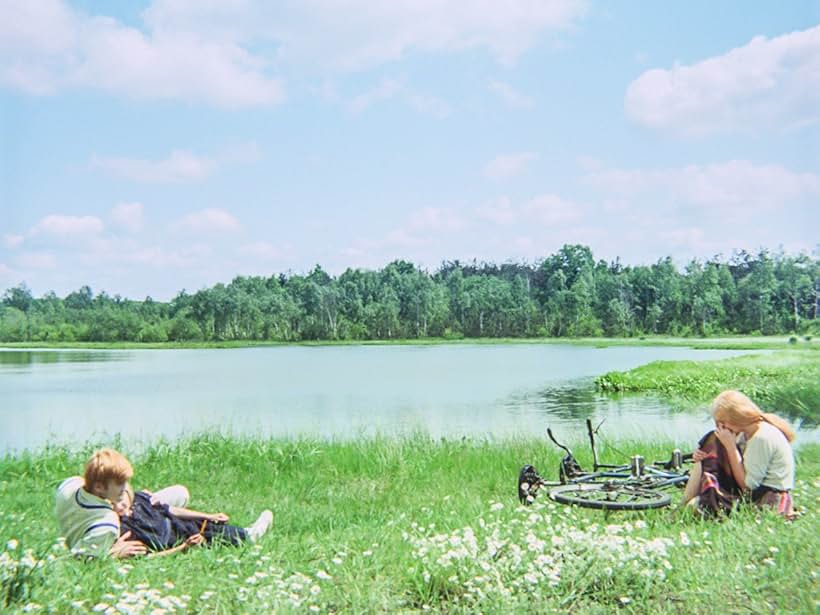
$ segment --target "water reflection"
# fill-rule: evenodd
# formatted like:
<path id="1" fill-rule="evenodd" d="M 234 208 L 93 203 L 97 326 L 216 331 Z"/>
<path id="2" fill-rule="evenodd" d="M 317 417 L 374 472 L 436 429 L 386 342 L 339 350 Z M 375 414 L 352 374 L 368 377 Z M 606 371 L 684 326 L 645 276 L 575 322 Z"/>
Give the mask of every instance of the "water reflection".
<path id="1" fill-rule="evenodd" d="M 657 437 L 685 442 L 695 441 L 711 425 L 706 407 L 680 412 L 655 395 L 605 395 L 594 391 L 593 377 L 606 371 L 630 369 L 654 360 L 707 360 L 739 355 L 745 352 L 680 348 L 623 347 L 601 348 L 549 345 L 464 345 L 432 346 L 350 346 L 180 350 L 78 351 L 0 351 L 0 453 L 54 443 L 106 442 L 116 433 L 131 443 L 184 436 L 205 431 L 264 437 L 310 436 L 344 438 L 378 434 L 397 436 L 419 430 L 434 436 L 498 438 L 544 436 L 548 425 L 570 438 L 584 438 L 584 419 L 606 420 L 605 433 L 612 438 Z"/>
<path id="2" fill-rule="evenodd" d="M 29 367 L 40 364 L 75 363 L 91 363 L 129 360 L 129 353 L 120 351 L 70 350 L 32 350 L 0 349 L 0 369 L 16 369 Z"/>

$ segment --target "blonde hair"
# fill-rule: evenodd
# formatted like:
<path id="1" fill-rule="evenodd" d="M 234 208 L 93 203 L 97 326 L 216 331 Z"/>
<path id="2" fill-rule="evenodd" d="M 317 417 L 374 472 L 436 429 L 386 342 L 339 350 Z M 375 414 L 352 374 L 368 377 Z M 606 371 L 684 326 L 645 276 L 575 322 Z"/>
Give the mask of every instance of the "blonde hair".
<path id="1" fill-rule="evenodd" d="M 737 390 L 728 390 L 719 394 L 712 403 L 712 412 L 714 419 L 718 422 L 729 422 L 742 428 L 747 427 L 758 422 L 764 421 L 776 427 L 782 432 L 790 443 L 795 439 L 795 433 L 787 421 L 775 414 L 762 412 L 758 406 L 747 396 Z"/>
<path id="2" fill-rule="evenodd" d="M 133 469 L 129 461 L 120 453 L 116 450 L 105 448 L 94 453 L 85 466 L 84 479 L 86 488 L 91 489 L 95 484 L 100 483 L 105 484 L 112 480 L 124 483 L 131 479 L 133 475 Z"/>

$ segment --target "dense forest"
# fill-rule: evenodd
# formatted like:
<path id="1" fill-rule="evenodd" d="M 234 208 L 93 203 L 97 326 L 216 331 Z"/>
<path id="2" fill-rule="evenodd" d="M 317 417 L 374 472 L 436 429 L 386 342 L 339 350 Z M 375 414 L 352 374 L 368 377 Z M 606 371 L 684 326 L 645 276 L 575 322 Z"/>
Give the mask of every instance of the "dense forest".
<path id="1" fill-rule="evenodd" d="M 816 333 L 820 283 L 820 261 L 805 255 L 738 252 L 731 259 L 692 260 L 681 272 L 668 257 L 648 266 L 626 266 L 618 262 L 596 261 L 588 246 L 566 245 L 556 253 L 535 264 L 501 264 L 445 262 L 433 275 L 406 261 L 395 261 L 378 271 L 351 269 L 334 278 L 317 265 L 308 275 L 280 274 L 269 277 L 242 277 L 190 294 L 182 290 L 171 302 L 137 301 L 93 291 L 86 285 L 61 299 L 52 292 L 36 299 L 24 284 L 5 290 L 0 303 L 0 342 L 56 341 L 141 342 L 247 340 L 283 341 L 396 339 L 401 338 L 521 337 L 675 335 Z"/>

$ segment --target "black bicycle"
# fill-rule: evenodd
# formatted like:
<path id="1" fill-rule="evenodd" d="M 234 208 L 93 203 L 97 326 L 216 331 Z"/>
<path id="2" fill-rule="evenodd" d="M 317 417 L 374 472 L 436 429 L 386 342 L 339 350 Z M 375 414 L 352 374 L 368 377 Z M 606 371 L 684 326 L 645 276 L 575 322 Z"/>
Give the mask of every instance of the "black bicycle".
<path id="1" fill-rule="evenodd" d="M 587 430 L 593 457 L 593 471 L 585 471 L 578 462 L 569 448 L 556 440 L 551 429 L 547 429 L 548 437 L 566 453 L 559 465 L 559 481 L 548 481 L 540 476 L 534 466 L 526 465 L 520 470 L 518 480 L 518 499 L 524 504 L 531 504 L 542 489 L 547 489 L 550 498 L 559 503 L 597 509 L 616 510 L 639 510 L 665 507 L 671 503 L 671 496 L 663 490 L 672 486 L 682 486 L 688 481 L 688 469 L 684 469 L 684 464 L 692 458 L 692 454 L 683 454 L 677 449 L 673 451 L 669 460 L 647 464 L 641 455 L 632 455 L 627 463 L 616 465 L 599 463 L 595 442 L 595 435 L 602 424 L 593 429 L 592 420 L 586 419 Z"/>

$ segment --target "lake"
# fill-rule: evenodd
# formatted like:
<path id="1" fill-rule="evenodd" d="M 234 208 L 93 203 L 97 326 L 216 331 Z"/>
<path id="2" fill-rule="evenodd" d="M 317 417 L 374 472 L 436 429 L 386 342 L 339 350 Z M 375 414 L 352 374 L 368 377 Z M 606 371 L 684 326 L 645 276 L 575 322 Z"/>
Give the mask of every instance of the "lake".
<path id="1" fill-rule="evenodd" d="M 325 438 L 345 438 L 374 434 L 399 435 L 420 430 L 437 437 L 501 437 L 521 435 L 544 435 L 547 425 L 569 439 L 582 435 L 584 417 L 606 421 L 601 433 L 616 437 L 657 435 L 693 443 L 710 425 L 706 408 L 689 412 L 672 412 L 660 398 L 651 395 L 609 396 L 594 392 L 591 379 L 607 371 L 628 369 L 655 360 L 707 360 L 739 355 L 745 351 L 655 347 L 594 347 L 544 344 L 446 345 L 291 346 L 226 349 L 151 350 L 0 350 L 0 453 L 39 448 L 48 442 L 73 445 L 90 441 L 106 444 L 114 433 L 138 444 L 205 431 L 266 436 L 310 435 Z"/>

